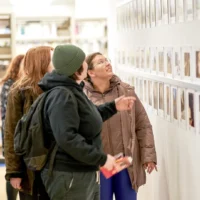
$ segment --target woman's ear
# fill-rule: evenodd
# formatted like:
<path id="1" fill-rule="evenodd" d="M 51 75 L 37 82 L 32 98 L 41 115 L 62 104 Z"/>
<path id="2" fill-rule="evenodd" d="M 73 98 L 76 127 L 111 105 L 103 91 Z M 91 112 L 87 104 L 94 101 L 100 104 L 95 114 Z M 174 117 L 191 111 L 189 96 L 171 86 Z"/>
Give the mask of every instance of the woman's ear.
<path id="1" fill-rule="evenodd" d="M 88 70 L 88 72 L 87 72 L 90 77 L 95 77 L 95 74 L 93 70 Z"/>

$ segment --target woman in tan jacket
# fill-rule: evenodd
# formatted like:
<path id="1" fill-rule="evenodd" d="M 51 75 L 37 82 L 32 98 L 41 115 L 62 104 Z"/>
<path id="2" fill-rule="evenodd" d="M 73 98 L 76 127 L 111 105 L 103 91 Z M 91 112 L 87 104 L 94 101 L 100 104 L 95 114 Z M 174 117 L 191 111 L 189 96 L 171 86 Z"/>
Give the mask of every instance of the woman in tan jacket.
<path id="1" fill-rule="evenodd" d="M 116 155 L 122 152 L 124 155 L 133 157 L 133 165 L 126 170 L 124 170 L 116 175 L 109 179 L 105 179 L 101 173 L 101 200 L 112 200 L 114 193 L 116 200 L 136 200 L 138 188 L 146 182 L 145 168 L 149 174 L 155 169 L 157 170 L 156 165 L 157 161 L 153 134 L 151 125 L 145 110 L 142 104 L 135 93 L 134 88 L 123 82 L 116 76 L 112 73 L 112 67 L 109 61 L 100 53 L 93 53 L 86 58 L 86 62 L 88 63 L 88 81 L 86 81 L 84 90 L 90 100 L 97 105 L 114 100 L 116 98 L 122 95 L 132 96 L 136 97 L 136 101 L 131 111 L 125 111 L 117 114 L 105 122 L 103 126 L 102 135 L 103 147 L 106 154 Z"/>
<path id="2" fill-rule="evenodd" d="M 21 157 L 16 155 L 14 151 L 14 134 L 17 123 L 24 113 L 27 113 L 30 107 L 33 102 L 38 96 L 42 91 L 38 85 L 38 82 L 42 79 L 46 72 L 52 71 L 53 67 L 51 63 L 52 48 L 45 46 L 42 46 L 30 49 L 26 54 L 24 60 L 24 75 L 19 80 L 15 82 L 8 96 L 6 115 L 5 122 L 4 142 L 4 146 L 6 169 L 6 180 L 9 181 L 14 188 L 20 191 L 20 200 L 48 200 L 49 198 L 45 191 L 44 187 L 40 178 L 40 174 L 35 174 L 31 171 L 26 168 L 23 162 Z"/>

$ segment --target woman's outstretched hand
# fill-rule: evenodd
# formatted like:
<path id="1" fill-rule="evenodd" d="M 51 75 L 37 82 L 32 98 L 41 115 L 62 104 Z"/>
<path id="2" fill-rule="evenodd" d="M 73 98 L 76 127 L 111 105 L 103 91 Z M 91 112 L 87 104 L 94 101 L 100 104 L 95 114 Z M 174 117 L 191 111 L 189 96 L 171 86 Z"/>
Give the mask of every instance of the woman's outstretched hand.
<path id="1" fill-rule="evenodd" d="M 115 99 L 115 103 L 117 111 L 120 111 L 131 110 L 133 106 L 136 99 L 135 97 L 125 97 L 124 95 L 122 96 L 121 96 Z"/>

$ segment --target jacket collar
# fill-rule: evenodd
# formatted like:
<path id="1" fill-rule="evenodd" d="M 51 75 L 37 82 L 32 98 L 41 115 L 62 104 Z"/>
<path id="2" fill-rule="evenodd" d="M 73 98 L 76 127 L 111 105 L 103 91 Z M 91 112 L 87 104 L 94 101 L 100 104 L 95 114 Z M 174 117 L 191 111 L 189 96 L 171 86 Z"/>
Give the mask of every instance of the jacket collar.
<path id="1" fill-rule="evenodd" d="M 105 93 L 108 92 L 121 83 L 121 81 L 119 77 L 115 75 L 114 74 L 110 81 L 110 88 L 106 91 L 105 92 Z M 97 93 L 99 92 L 95 90 L 93 85 L 92 82 L 88 81 L 84 81 L 85 85 L 85 90 L 86 88 L 89 92 L 93 93 L 91 92 L 97 92 Z"/>

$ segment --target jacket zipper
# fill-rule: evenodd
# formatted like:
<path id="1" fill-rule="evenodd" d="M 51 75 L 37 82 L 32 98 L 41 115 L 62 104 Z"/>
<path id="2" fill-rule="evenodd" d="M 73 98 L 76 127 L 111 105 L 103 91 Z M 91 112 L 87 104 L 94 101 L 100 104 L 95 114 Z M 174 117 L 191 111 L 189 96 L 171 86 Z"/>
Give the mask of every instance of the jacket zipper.
<path id="1" fill-rule="evenodd" d="M 114 156 L 113 154 L 114 154 L 112 146 L 113 145 L 109 142 L 111 141 L 109 135 L 111 132 L 110 124 L 109 120 L 107 121 L 108 135 L 107 136 L 109 147 L 110 145 L 111 155 Z M 106 103 L 105 98 L 105 93 L 102 94 L 103 102 Z"/>

